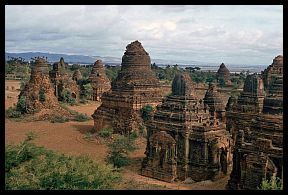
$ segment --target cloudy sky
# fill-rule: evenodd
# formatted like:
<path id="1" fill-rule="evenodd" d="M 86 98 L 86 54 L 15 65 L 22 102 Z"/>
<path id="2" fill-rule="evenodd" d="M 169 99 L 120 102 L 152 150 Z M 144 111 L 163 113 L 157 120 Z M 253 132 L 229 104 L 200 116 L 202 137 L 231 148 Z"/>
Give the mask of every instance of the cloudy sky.
<path id="1" fill-rule="evenodd" d="M 233 5 L 229 6 L 223 5 L 162 5 L 157 6 L 129 5 L 94 5 L 90 6 L 68 5 L 41 6 L 29 5 L 5 5 L 5 46 L 6 52 L 21 52 L 36 51 L 43 52 L 100 56 L 122 57 L 125 50 L 126 45 L 135 40 L 139 40 L 152 59 L 158 59 L 195 61 L 215 63 L 238 64 L 271 64 L 272 60 L 276 55 L 283 54 L 283 5 L 241 5 Z"/>

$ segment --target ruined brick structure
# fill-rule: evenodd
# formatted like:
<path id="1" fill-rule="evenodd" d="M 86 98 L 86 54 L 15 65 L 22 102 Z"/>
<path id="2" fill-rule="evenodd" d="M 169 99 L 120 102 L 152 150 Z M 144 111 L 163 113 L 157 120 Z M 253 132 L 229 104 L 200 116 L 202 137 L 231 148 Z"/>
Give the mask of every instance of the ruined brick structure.
<path id="1" fill-rule="evenodd" d="M 186 74 L 177 74 L 174 79 L 172 85 L 172 94 L 165 99 L 162 104 L 158 105 L 155 113 L 151 121 L 147 125 L 147 139 L 146 156 L 142 163 L 141 174 L 145 176 L 150 177 L 169 182 L 171 182 L 177 179 L 184 180 L 189 177 L 196 181 L 219 178 L 227 174 L 231 168 L 232 157 L 230 150 L 230 144 L 231 138 L 229 132 L 226 130 L 225 123 L 220 122 L 216 117 L 216 111 L 212 117 L 202 99 L 197 99 L 195 95 L 195 90 L 190 76 Z"/>
<path id="2" fill-rule="evenodd" d="M 209 83 L 209 85 L 204 98 L 204 104 L 207 104 L 209 107 L 209 111 L 212 116 L 216 111 L 216 118 L 225 123 L 225 112 L 226 114 L 225 106 L 223 101 L 223 97 L 221 95 L 217 90 L 217 88 L 215 84 L 213 83 Z"/>
<path id="3" fill-rule="evenodd" d="M 142 119 L 139 114 L 139 110 L 146 105 L 150 105 L 155 106 L 160 103 L 165 94 L 162 91 L 162 87 L 151 68 L 151 63 L 149 55 L 144 49 L 139 41 L 134 41 L 128 45 L 122 59 L 121 69 L 116 79 L 112 83 L 112 87 L 110 91 L 103 93 L 101 100 L 102 100 L 102 105 L 96 110 L 92 116 L 94 119 L 94 126 L 97 132 L 106 126 L 112 126 L 115 132 L 125 133 L 139 130 Z"/>
<path id="4" fill-rule="evenodd" d="M 80 93 L 79 88 L 76 82 L 77 81 L 72 80 L 67 71 L 68 65 L 69 64 L 65 63 L 63 58 L 61 58 L 60 61 L 53 64 L 53 68 L 49 73 L 50 79 L 54 87 L 54 93 L 57 98 L 58 96 L 58 100 L 62 100 L 61 94 L 64 89 L 68 89 L 71 93 L 73 98 L 74 98 L 77 100 L 79 100 L 79 95 Z"/>
<path id="5" fill-rule="evenodd" d="M 81 79 L 82 79 L 82 75 L 79 69 L 75 70 L 72 76 L 72 80 L 76 81 L 76 82 Z"/>
<path id="6" fill-rule="evenodd" d="M 94 101 L 101 101 L 102 94 L 105 92 L 110 90 L 111 89 L 111 85 L 110 81 L 106 75 L 106 73 L 103 64 L 101 60 L 97 60 L 94 64 L 91 73 L 89 77 L 89 80 L 91 84 L 93 90 L 92 99 Z"/>
<path id="7" fill-rule="evenodd" d="M 282 75 L 283 73 L 283 56 L 279 55 L 273 59 L 273 63 L 272 64 L 268 66 L 268 68 L 264 70 L 263 74 L 264 86 L 266 90 L 266 87 L 270 86 L 271 82 L 279 75 Z"/>
<path id="8" fill-rule="evenodd" d="M 35 60 L 34 66 L 32 67 L 31 74 L 29 82 L 25 85 L 24 89 L 20 92 L 19 97 L 24 96 L 26 99 L 27 112 L 33 114 L 33 113 L 41 111 L 43 109 L 52 109 L 56 111 L 56 112 L 63 113 L 63 115 L 67 114 L 68 111 L 63 110 L 60 106 L 56 97 L 54 94 L 54 89 L 49 77 L 49 68 L 47 62 L 44 58 L 37 57 Z M 42 94 L 42 99 L 41 96 L 41 92 Z"/>
<path id="9" fill-rule="evenodd" d="M 273 71 L 273 64 L 275 64 L 275 58 L 272 65 L 265 70 L 263 75 L 250 75 L 246 78 L 243 91 L 234 105 L 226 106 L 232 108 L 226 112 L 227 122 L 227 128 L 232 134 L 234 139 L 233 160 L 233 169 L 227 186 L 231 189 L 257 189 L 261 183 L 262 179 L 270 179 L 273 175 L 282 178 L 283 170 L 283 75 L 282 71 L 275 75 L 275 79 L 271 81 L 267 82 L 266 93 L 264 93 L 264 81 L 260 78 L 267 78 L 267 75 L 271 75 L 268 70 Z M 282 62 L 282 67 L 277 67 L 283 69 L 283 60 Z M 276 66 L 281 66 L 278 62 Z"/>
<path id="10" fill-rule="evenodd" d="M 231 85 L 230 71 L 228 69 L 225 65 L 226 64 L 222 63 L 219 68 L 217 72 L 216 77 L 217 81 L 220 81 L 218 80 L 223 79 L 225 83 L 225 85 Z"/>

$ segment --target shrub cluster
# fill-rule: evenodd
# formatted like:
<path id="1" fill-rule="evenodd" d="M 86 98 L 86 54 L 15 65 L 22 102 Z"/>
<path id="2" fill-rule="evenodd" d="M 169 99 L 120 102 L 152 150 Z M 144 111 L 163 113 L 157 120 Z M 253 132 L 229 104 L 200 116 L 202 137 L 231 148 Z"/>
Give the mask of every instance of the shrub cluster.
<path id="1" fill-rule="evenodd" d="M 43 189 L 47 190 L 74 189 L 78 190 L 95 189 L 113 189 L 113 184 L 119 182 L 121 179 L 119 174 L 114 172 L 112 167 L 101 165 L 84 156 L 76 157 L 70 157 L 53 152 L 42 147 L 38 147 L 31 143 L 27 139 L 19 145 L 9 145 L 5 147 L 5 189 L 28 190 Z"/>

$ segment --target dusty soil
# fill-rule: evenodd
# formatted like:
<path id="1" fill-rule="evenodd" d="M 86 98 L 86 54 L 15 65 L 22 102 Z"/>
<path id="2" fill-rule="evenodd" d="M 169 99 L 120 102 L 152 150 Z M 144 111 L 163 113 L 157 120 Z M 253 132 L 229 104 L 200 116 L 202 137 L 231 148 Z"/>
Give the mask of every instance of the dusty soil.
<path id="1" fill-rule="evenodd" d="M 20 83 L 22 83 L 18 80 L 5 80 L 5 107 L 6 109 L 12 106 L 17 103 L 17 99 L 20 92 Z M 15 87 L 14 88 L 14 89 L 11 88 Z"/>
<path id="2" fill-rule="evenodd" d="M 91 117 L 91 120 L 84 122 L 71 121 L 64 123 L 52 123 L 48 121 L 37 121 L 33 122 L 17 121 L 10 119 L 5 119 L 5 144 L 16 144 L 24 140 L 28 132 L 34 132 L 37 137 L 33 142 L 37 145 L 46 147 L 55 151 L 69 155 L 87 155 L 96 161 L 101 163 L 105 163 L 105 158 L 107 154 L 107 147 L 103 141 L 91 140 L 87 138 L 87 132 L 93 128 L 93 121 Z M 185 184 L 182 182 L 169 183 L 146 177 L 140 175 L 141 162 L 144 157 L 144 153 L 146 145 L 146 138 L 137 138 L 136 143 L 139 148 L 130 154 L 131 164 L 123 168 L 121 172 L 123 175 L 123 182 L 117 185 L 117 189 L 162 189 L 197 190 L 224 190 L 228 180 L 228 176 L 215 182 L 207 181 L 190 184 Z M 69 108 L 78 112 L 84 113 L 90 116 L 101 103 L 97 102 L 93 102 L 85 105 L 73 106 L 69 106 Z M 9 95 L 12 98 L 5 98 L 5 109 L 17 102 L 18 91 L 5 90 L 5 97 Z M 5 85 L 17 85 L 17 82 L 7 82 L 6 80 Z M 18 80 L 18 84 L 20 88 L 20 83 Z"/>

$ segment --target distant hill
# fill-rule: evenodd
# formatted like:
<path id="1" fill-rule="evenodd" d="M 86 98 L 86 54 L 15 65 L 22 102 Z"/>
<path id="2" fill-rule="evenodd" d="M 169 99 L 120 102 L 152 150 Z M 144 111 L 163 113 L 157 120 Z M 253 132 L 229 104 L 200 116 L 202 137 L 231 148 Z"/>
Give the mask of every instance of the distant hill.
<path id="1" fill-rule="evenodd" d="M 22 57 L 26 61 L 30 61 L 32 57 L 33 58 L 35 57 L 42 56 L 47 57 L 48 62 L 53 63 L 59 61 L 61 57 L 63 57 L 65 62 L 73 64 L 90 64 L 95 62 L 99 57 L 97 56 L 93 57 L 81 55 L 74 55 L 60 54 L 56 54 L 37 52 L 28 52 L 24 53 L 5 53 L 5 58 L 7 61 L 8 57 Z"/>
<path id="2" fill-rule="evenodd" d="M 27 61 L 30 61 L 32 57 L 33 58 L 38 56 L 42 56 L 47 57 L 48 61 L 48 62 L 53 63 L 59 61 L 61 57 L 63 57 L 65 62 L 69 63 L 70 64 L 90 64 L 94 63 L 97 59 L 101 59 L 104 63 L 119 64 L 121 64 L 122 58 L 118 57 L 114 57 L 106 56 L 108 57 L 96 56 L 75 55 L 62 54 L 58 54 L 39 52 L 27 52 L 23 53 L 5 53 L 5 57 L 7 61 L 8 57 L 21 57 Z M 162 65 L 166 65 L 171 64 L 169 65 L 178 64 L 191 64 L 189 65 L 196 64 L 200 64 L 200 62 L 192 61 L 185 61 L 183 60 L 179 61 L 173 60 L 155 59 L 151 59 L 151 63 L 154 63 Z"/>
<path id="3" fill-rule="evenodd" d="M 65 62 L 72 64 L 93 64 L 97 59 L 101 59 L 104 64 L 117 65 L 121 65 L 122 57 L 112 57 L 108 56 L 104 57 L 100 56 L 75 55 L 62 54 L 58 54 L 39 52 L 12 53 L 5 53 L 5 58 L 7 61 L 8 57 L 21 57 L 27 61 L 29 61 L 33 58 L 38 56 L 42 56 L 47 57 L 49 63 L 53 63 L 59 61 L 62 56 Z M 221 63 L 211 63 L 195 61 L 179 60 L 154 59 L 152 58 L 150 63 L 156 63 L 157 66 L 164 67 L 167 65 L 173 65 L 178 64 L 179 66 L 184 68 L 188 66 L 197 66 L 201 68 L 201 70 L 206 70 L 217 71 Z M 260 72 L 265 69 L 269 65 L 250 65 L 228 64 L 224 63 L 231 72 L 239 72 L 243 70 L 248 70 L 251 72 Z"/>

